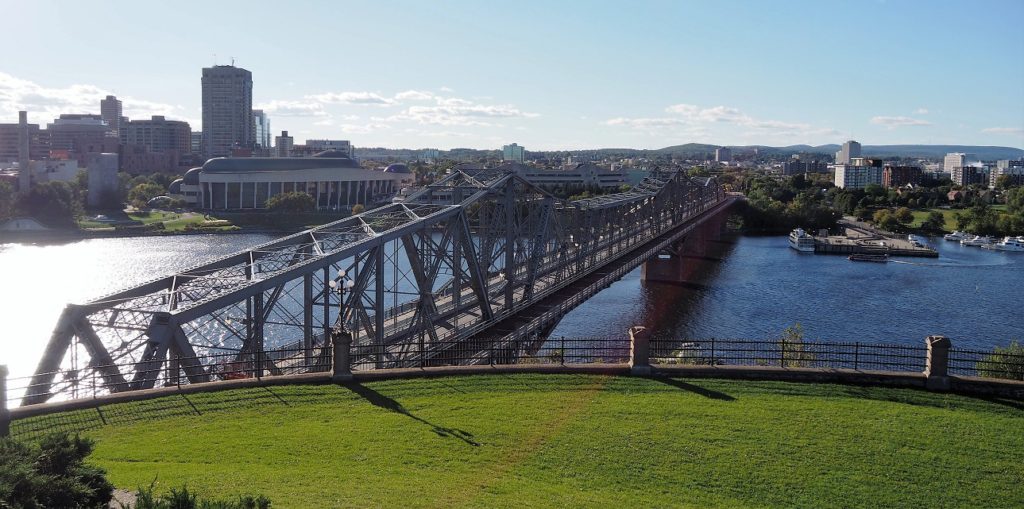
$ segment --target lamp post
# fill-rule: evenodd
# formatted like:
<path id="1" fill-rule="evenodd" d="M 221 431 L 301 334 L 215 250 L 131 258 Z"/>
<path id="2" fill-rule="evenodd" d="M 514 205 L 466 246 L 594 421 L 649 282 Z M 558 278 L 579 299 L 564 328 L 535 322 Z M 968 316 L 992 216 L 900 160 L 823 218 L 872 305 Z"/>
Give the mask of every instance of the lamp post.
<path id="1" fill-rule="evenodd" d="M 354 287 L 354 281 L 346 277 L 346 271 L 343 269 L 338 271 L 338 276 L 329 282 L 330 289 L 339 295 L 339 312 L 337 322 L 331 333 L 331 338 L 333 351 L 333 373 L 332 380 L 336 382 L 347 381 L 352 379 L 350 355 L 351 341 L 351 334 L 345 330 L 344 321 L 344 306 L 345 294 Z"/>

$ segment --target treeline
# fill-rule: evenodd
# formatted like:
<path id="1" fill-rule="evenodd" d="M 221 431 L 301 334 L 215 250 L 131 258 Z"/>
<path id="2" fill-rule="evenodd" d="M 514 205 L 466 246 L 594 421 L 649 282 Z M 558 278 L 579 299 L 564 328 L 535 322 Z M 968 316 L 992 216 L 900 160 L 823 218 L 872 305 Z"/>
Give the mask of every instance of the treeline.
<path id="1" fill-rule="evenodd" d="M 774 233 L 783 233 L 799 227 L 813 231 L 824 228 L 831 229 L 841 217 L 840 213 L 825 203 L 826 193 L 822 191 L 822 184 L 815 181 L 810 181 L 801 174 L 783 179 L 764 176 L 747 176 L 740 181 L 739 186 L 748 199 L 741 214 L 743 221 L 743 229 L 749 232 Z"/>
<path id="2" fill-rule="evenodd" d="M 978 235 L 1001 236 L 1013 236 L 1024 235 L 1024 187 L 1017 187 L 1006 192 L 1006 212 L 1001 212 L 986 203 L 977 204 L 956 214 L 957 229 Z"/>

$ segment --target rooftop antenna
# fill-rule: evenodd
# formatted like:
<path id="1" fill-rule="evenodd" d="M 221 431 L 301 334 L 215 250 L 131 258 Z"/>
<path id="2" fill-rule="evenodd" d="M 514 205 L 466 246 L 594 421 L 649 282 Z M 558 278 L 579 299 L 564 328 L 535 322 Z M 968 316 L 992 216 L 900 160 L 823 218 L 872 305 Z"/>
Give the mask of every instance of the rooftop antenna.
<path id="1" fill-rule="evenodd" d="M 232 56 L 231 59 L 231 66 L 234 67 L 235 63 L 235 57 Z"/>
<path id="2" fill-rule="evenodd" d="M 215 52 L 213 55 L 213 58 L 214 62 L 213 63 L 215 67 L 217 64 L 217 56 Z"/>

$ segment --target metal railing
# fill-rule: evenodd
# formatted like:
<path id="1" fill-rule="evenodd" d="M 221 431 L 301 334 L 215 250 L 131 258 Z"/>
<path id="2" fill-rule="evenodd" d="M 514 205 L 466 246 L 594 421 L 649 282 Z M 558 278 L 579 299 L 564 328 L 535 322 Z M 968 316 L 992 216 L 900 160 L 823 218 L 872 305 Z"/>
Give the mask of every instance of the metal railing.
<path id="1" fill-rule="evenodd" d="M 1024 354 L 1024 350 L 1009 348 L 998 348 L 988 351 L 984 351 L 954 348 L 950 349 L 948 362 L 949 374 L 961 376 L 971 376 L 987 378 L 997 378 L 1024 381 Z"/>
<path id="2" fill-rule="evenodd" d="M 836 342 L 723 339 L 691 340 L 652 338 L 650 342 L 650 364 L 712 366 L 767 366 L 789 368 L 811 368 L 911 372 L 921 372 L 925 368 L 927 348 L 905 345 L 855 342 Z"/>

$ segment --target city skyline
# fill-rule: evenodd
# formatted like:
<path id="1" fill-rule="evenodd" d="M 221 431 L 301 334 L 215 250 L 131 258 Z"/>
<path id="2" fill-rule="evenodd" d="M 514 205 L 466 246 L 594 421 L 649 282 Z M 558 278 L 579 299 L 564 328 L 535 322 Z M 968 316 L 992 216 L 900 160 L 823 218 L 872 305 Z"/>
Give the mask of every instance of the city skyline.
<path id="1" fill-rule="evenodd" d="M 12 37 L 46 34 L 48 42 L 24 53 L 9 52 L 0 66 L 0 122 L 16 122 L 18 109 L 28 109 L 30 122 L 45 125 L 62 113 L 99 113 L 99 101 L 112 93 L 123 101 L 123 116 L 136 120 L 161 115 L 201 129 L 201 68 L 232 63 L 253 73 L 253 108 L 265 110 L 277 135 L 284 129 L 297 139 L 351 139 L 355 145 L 397 148 L 496 148 L 515 141 L 531 150 L 621 147 L 653 149 L 690 142 L 723 145 L 840 144 L 851 138 L 866 144 L 950 144 L 1024 146 L 1024 70 L 1017 64 L 1024 56 L 1024 33 L 1017 28 L 1024 13 L 1020 2 L 895 2 L 819 5 L 802 1 L 776 5 L 644 2 L 640 4 L 591 6 L 586 10 L 524 2 L 515 9 L 453 2 L 439 6 L 398 3 L 382 5 L 304 3 L 289 5 L 296 11 L 344 13 L 345 24 L 332 23 L 331 16 L 254 35 L 251 28 L 261 22 L 260 3 L 184 4 L 193 7 L 158 14 L 152 7 L 119 2 L 97 4 L 5 3 L 4 10 L 27 22 L 10 27 Z M 116 12 L 124 31 L 90 33 L 91 44 L 74 44 L 82 35 L 68 28 L 89 26 Z M 105 59 L 88 58 L 89 48 L 108 47 L 132 39 Z M 205 16 L 198 23 L 184 23 L 200 6 Z M 970 28 L 999 37 L 970 37 Z M 961 25 L 954 38 L 945 27 Z M 183 26 L 194 32 L 182 38 Z"/>

